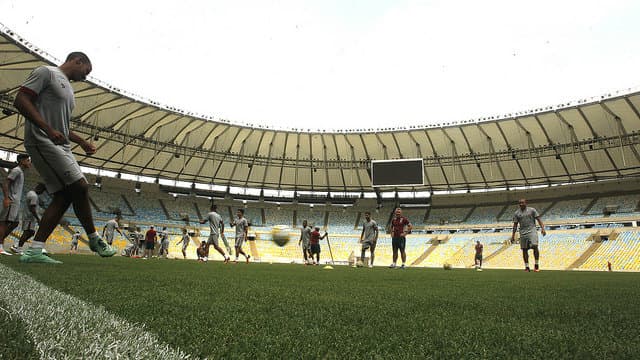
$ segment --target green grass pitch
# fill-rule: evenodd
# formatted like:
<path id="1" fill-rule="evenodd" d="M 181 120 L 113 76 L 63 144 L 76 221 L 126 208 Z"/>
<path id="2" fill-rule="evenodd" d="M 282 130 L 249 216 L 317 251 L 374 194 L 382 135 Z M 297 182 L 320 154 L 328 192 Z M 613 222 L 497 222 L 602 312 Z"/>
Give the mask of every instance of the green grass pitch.
<path id="1" fill-rule="evenodd" d="M 102 259 L 95 256 L 55 256 L 65 263 L 59 266 L 18 264 L 17 257 L 3 258 L 2 263 L 31 276 L 49 286 L 90 302 L 104 306 L 109 311 L 158 335 L 163 341 L 196 357 L 221 358 L 378 358 L 382 359 L 397 358 L 635 358 L 640 347 L 640 274 L 544 271 L 537 273 L 509 270 L 469 270 L 360 268 L 337 267 L 333 270 L 284 264 L 224 264 L 220 262 L 198 263 L 191 261 L 122 258 Z M 0 334 L 23 340 L 5 343 L 5 351 L 21 352 L 20 348 L 33 349 L 19 323 L 0 313 Z"/>

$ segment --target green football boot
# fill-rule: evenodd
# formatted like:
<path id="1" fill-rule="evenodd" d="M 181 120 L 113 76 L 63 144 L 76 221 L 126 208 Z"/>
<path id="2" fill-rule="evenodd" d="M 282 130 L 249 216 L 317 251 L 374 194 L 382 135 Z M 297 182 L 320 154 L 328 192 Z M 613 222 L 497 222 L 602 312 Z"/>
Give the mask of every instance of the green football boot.
<path id="1" fill-rule="evenodd" d="M 62 262 L 54 259 L 48 256 L 43 253 L 42 249 L 36 249 L 30 248 L 25 250 L 23 254 L 19 259 L 20 262 L 25 263 L 37 263 L 58 264 L 62 264 Z"/>
<path id="2" fill-rule="evenodd" d="M 110 257 L 114 255 L 117 251 L 117 249 L 113 248 L 102 239 L 98 238 L 96 239 L 90 239 L 89 242 L 90 249 L 95 252 L 102 257 Z"/>

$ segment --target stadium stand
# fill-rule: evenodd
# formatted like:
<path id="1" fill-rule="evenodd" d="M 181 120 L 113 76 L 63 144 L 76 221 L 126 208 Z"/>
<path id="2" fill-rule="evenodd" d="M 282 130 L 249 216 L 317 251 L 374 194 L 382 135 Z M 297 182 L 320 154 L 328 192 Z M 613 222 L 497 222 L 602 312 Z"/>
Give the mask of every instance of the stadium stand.
<path id="1" fill-rule="evenodd" d="M 162 202 L 165 206 L 172 220 L 182 220 L 182 215 L 184 214 L 188 216 L 190 222 L 194 222 L 199 220 L 199 219 L 194 203 L 194 197 L 190 196 L 169 196 L 161 198 Z"/>
<path id="2" fill-rule="evenodd" d="M 426 222 L 428 224 L 444 224 L 461 223 L 473 208 L 469 207 L 463 207 L 443 208 L 439 208 L 435 207 L 431 209 L 431 210 L 428 218 Z"/>
<path id="3" fill-rule="evenodd" d="M 270 208 L 266 215 L 266 224 L 271 225 L 282 225 L 293 226 L 293 210 L 278 208 L 274 209 Z"/>
<path id="4" fill-rule="evenodd" d="M 600 246 L 579 268 L 581 270 L 601 270 L 603 271 L 607 269 L 607 262 L 611 262 L 614 270 L 623 270 L 640 271 L 640 231 L 636 230 L 623 230 L 618 233 L 616 238 L 603 241 Z"/>
<path id="5" fill-rule="evenodd" d="M 329 225 L 327 231 L 331 233 L 346 234 L 359 234 L 362 229 L 355 226 L 356 219 L 360 216 L 361 220 L 360 222 L 364 221 L 364 214 L 345 210 L 338 212 L 329 212 L 328 219 L 328 223 Z"/>
<path id="6" fill-rule="evenodd" d="M 307 220 L 309 225 L 314 227 L 317 226 L 321 229 L 325 229 L 325 217 L 326 211 L 323 209 L 313 209 L 313 210 L 306 208 L 299 208 L 296 212 L 296 226 L 301 227 L 303 220 Z"/>
<path id="7" fill-rule="evenodd" d="M 546 220 L 553 220 L 575 218 L 579 218 L 587 207 L 593 200 L 592 198 L 582 198 L 584 199 L 563 200 L 559 201 L 549 208 L 543 215 Z M 540 212 L 542 210 L 536 209 Z"/>
<path id="8" fill-rule="evenodd" d="M 464 222 L 470 224 L 489 224 L 496 223 L 498 215 L 505 205 L 499 205 L 497 206 L 481 206 L 475 207 L 471 213 Z"/>
<path id="9" fill-rule="evenodd" d="M 407 217 L 411 222 L 414 225 L 422 225 L 425 223 L 424 220 L 426 212 L 426 208 L 402 208 L 402 210 L 403 216 Z"/>

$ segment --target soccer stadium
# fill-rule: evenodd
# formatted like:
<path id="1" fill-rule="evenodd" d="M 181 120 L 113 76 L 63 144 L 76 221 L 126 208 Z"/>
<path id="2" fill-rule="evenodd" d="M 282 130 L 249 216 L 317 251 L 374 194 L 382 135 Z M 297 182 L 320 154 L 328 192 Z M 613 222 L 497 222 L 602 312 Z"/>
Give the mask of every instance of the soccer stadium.
<path id="1" fill-rule="evenodd" d="M 96 154 L 86 155 L 78 145 L 71 148 L 88 182 L 91 211 L 98 233 L 117 215 L 119 227 L 112 244 L 118 251 L 111 259 L 95 256 L 72 205 L 46 241 L 46 250 L 62 265 L 20 263 L 20 255 L 0 257 L 0 359 L 115 358 L 148 359 L 214 358 L 634 358 L 640 348 L 639 274 L 640 261 L 640 92 L 630 89 L 524 111 L 477 119 L 418 126 L 334 130 L 278 129 L 267 125 L 238 123 L 163 105 L 93 78 L 74 82 L 75 107 L 69 124 L 73 131 L 96 147 Z M 24 80 L 39 66 L 59 66 L 60 62 L 6 26 L 0 29 L 0 181 L 6 182 L 19 154 L 25 153 L 24 136 L 27 121 L 14 104 Z M 234 263 L 212 250 L 203 262 L 195 249 L 211 235 L 206 219 L 213 203 L 224 222 L 228 241 L 234 243 L 237 209 L 242 209 L 249 225 L 244 251 L 251 256 Z M 540 272 L 525 272 L 514 216 L 521 198 L 538 211 L 547 233 L 539 236 Z M 406 269 L 388 269 L 394 262 L 390 228 L 398 207 L 413 226 L 406 236 Z M 318 264 L 307 261 L 299 242 L 304 221 L 326 234 Z M 169 244 L 165 255 L 155 243 L 148 258 L 138 251 L 137 236 L 151 228 L 166 228 Z M 361 260 L 363 224 L 367 211 L 379 226 L 375 263 L 369 268 L 370 252 Z M 34 166 L 25 172 L 23 196 L 42 180 Z M 5 238 L 4 249 L 21 239 L 21 226 Z M 474 260 L 477 242 L 484 246 L 481 268 Z M 76 230 L 81 233 L 77 251 L 69 251 Z M 44 209 L 51 200 L 51 193 L 39 196 Z M 223 252 L 238 259 L 234 249 L 221 245 Z M 190 237 L 183 257 L 183 228 Z"/>

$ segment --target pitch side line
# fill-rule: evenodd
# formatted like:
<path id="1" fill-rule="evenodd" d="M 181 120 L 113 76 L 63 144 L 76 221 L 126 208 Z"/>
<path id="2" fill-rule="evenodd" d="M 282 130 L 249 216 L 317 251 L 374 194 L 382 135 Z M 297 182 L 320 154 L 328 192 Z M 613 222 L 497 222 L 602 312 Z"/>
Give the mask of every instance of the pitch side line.
<path id="1" fill-rule="evenodd" d="M 160 341 L 157 336 L 145 330 L 145 326 L 132 324 L 108 312 L 101 306 L 96 306 L 47 286 L 0 263 L 0 298 L 13 316 L 21 319 L 28 334 L 32 337 L 34 345 L 42 359 L 63 359 L 72 358 L 95 359 L 120 359 L 124 358 L 139 359 L 191 359 L 191 356 Z M 37 263 L 24 266 L 39 266 Z"/>

